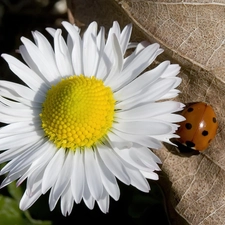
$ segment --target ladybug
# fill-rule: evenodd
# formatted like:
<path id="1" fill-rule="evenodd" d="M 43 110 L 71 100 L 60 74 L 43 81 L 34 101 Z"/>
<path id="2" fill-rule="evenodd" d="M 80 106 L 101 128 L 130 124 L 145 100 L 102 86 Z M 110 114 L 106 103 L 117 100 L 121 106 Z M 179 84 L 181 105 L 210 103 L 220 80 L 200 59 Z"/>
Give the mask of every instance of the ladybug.
<path id="1" fill-rule="evenodd" d="M 202 102 L 198 102 L 196 103 L 192 103 L 185 107 L 181 115 L 185 117 L 187 119 L 179 124 L 180 126 L 176 133 L 176 134 L 180 136 L 177 140 L 180 144 L 187 147 L 188 149 L 193 150 L 202 151 L 206 149 L 209 145 L 213 138 L 215 137 L 218 126 L 218 124 L 215 113 L 213 109 L 209 104 Z"/>

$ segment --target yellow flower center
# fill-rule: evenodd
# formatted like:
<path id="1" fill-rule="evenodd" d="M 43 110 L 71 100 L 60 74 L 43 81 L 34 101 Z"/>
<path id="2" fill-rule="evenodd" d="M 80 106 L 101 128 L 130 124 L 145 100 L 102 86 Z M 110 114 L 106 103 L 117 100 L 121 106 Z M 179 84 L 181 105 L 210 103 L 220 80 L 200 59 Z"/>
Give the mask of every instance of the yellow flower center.
<path id="1" fill-rule="evenodd" d="M 104 86 L 103 82 L 93 77 L 86 77 L 82 75 L 78 76 L 72 76 L 61 80 L 57 85 L 52 87 L 47 93 L 46 98 L 42 106 L 42 112 L 40 115 L 42 122 L 42 127 L 46 135 L 58 148 L 62 147 L 74 150 L 79 147 L 90 147 L 100 140 L 109 130 L 112 126 L 114 114 L 114 108 L 115 102 L 112 90 L 108 87 Z"/>

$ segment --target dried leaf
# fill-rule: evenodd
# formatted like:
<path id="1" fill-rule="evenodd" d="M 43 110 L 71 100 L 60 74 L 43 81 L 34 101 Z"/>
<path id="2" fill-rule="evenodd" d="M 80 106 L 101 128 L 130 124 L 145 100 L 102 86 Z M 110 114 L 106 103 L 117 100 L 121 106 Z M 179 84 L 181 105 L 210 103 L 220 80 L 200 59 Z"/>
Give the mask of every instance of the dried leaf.
<path id="1" fill-rule="evenodd" d="M 167 59 L 180 64 L 182 68 L 180 75 L 183 81 L 180 87 L 181 93 L 178 100 L 185 103 L 200 101 L 205 101 L 212 105 L 217 115 L 219 123 L 219 129 L 216 137 L 208 149 L 199 155 L 194 155 L 190 157 L 184 157 L 174 152 L 174 149 L 169 146 L 161 150 L 154 152 L 163 160 L 162 169 L 168 178 L 161 177 L 159 182 L 163 185 L 167 194 L 171 197 L 171 201 L 176 211 L 192 225 L 204 225 L 208 224 L 219 225 L 225 224 L 225 153 L 224 149 L 225 143 L 225 132 L 224 128 L 225 122 L 224 112 L 225 106 L 225 102 L 223 98 L 225 93 L 225 64 L 222 62 L 225 57 L 225 4 L 221 1 L 214 2 L 206 0 L 168 0 L 164 1 L 160 0 L 125 0 L 121 1 L 115 0 L 96 0 L 92 1 L 82 0 L 68 0 L 68 4 L 71 14 L 78 21 L 80 25 L 85 25 L 94 20 L 107 27 L 111 26 L 113 20 L 118 20 L 122 26 L 132 21 L 135 26 L 133 39 L 140 40 L 147 39 L 152 42 L 158 42 L 165 50 L 164 54 L 157 60 L 161 61 Z M 172 224 L 182 224 L 176 221 Z"/>

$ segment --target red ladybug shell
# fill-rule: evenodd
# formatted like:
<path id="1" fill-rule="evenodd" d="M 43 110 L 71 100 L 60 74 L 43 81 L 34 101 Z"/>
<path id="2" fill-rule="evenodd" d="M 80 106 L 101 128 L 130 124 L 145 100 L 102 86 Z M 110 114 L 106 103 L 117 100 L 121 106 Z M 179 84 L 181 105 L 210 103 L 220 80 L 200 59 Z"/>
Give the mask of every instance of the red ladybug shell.
<path id="1" fill-rule="evenodd" d="M 213 138 L 215 137 L 218 126 L 218 124 L 215 113 L 212 107 L 206 103 L 200 102 L 196 103 L 194 103 L 189 105 L 183 110 L 182 114 L 186 119 L 186 120 L 180 123 L 180 126 L 176 133 L 181 137 L 178 140 L 181 144 L 187 146 L 187 147 L 195 150 L 202 151 L 206 149 L 209 145 Z"/>

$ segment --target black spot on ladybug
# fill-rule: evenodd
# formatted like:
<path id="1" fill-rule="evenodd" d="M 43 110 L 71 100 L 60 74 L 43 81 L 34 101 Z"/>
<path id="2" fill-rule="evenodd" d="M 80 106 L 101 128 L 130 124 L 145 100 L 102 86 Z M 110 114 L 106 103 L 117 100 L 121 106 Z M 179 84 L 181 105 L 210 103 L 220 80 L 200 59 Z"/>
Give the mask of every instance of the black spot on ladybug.
<path id="1" fill-rule="evenodd" d="M 216 123 L 217 121 L 217 120 L 214 116 L 213 118 L 213 123 Z"/>
<path id="2" fill-rule="evenodd" d="M 192 112 L 194 109 L 191 107 L 187 109 L 187 112 Z"/>
<path id="3" fill-rule="evenodd" d="M 204 130 L 202 133 L 203 136 L 207 136 L 208 135 L 208 131 Z"/>
<path id="4" fill-rule="evenodd" d="M 189 131 L 192 127 L 192 124 L 190 123 L 186 123 L 185 126 Z"/>
<path id="5" fill-rule="evenodd" d="M 177 146 L 178 154 L 182 155 L 183 156 L 187 157 L 200 154 L 200 152 L 198 151 L 196 151 L 196 149 L 188 147 L 188 145 L 187 147 L 185 143 L 183 143 L 183 144 L 177 141 L 174 142 L 178 145 Z M 173 153 L 177 153 L 177 151 L 175 152 Z"/>
<path id="6" fill-rule="evenodd" d="M 195 146 L 195 144 L 194 143 L 190 141 L 186 141 L 185 144 L 186 142 L 187 147 L 194 148 Z"/>

